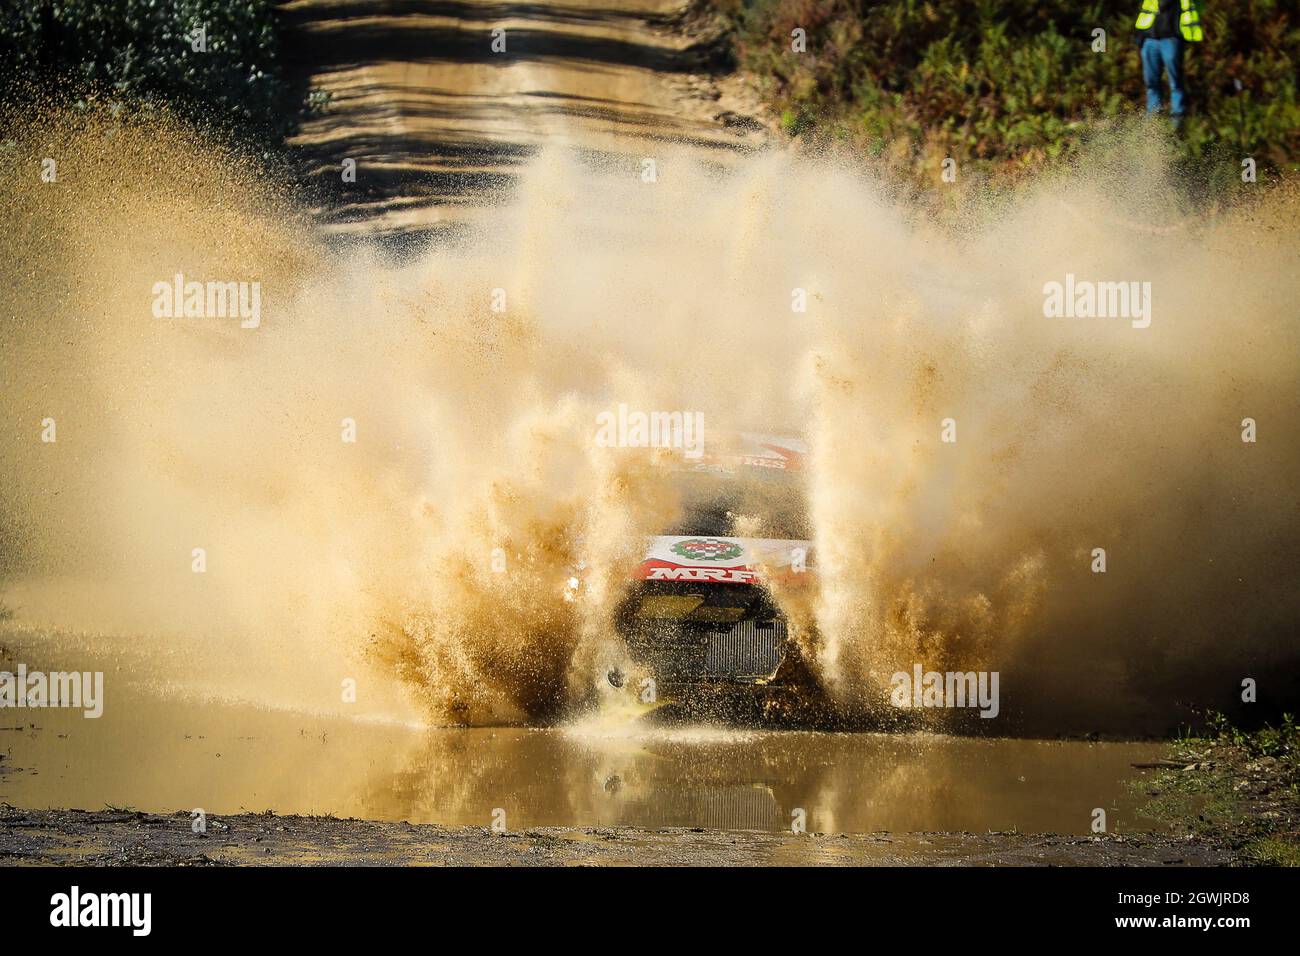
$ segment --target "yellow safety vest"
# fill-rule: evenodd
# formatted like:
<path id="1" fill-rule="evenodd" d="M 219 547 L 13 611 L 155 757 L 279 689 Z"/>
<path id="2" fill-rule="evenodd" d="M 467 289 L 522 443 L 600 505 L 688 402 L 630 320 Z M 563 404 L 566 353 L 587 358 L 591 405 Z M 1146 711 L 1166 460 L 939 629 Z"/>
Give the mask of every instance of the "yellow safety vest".
<path id="1" fill-rule="evenodd" d="M 1181 0 L 1181 11 L 1179 23 L 1180 31 L 1184 40 L 1190 42 L 1201 42 L 1204 37 L 1197 0 Z M 1143 0 L 1142 8 L 1135 23 L 1136 30 L 1145 30 L 1152 26 L 1159 11 L 1159 0 Z"/>

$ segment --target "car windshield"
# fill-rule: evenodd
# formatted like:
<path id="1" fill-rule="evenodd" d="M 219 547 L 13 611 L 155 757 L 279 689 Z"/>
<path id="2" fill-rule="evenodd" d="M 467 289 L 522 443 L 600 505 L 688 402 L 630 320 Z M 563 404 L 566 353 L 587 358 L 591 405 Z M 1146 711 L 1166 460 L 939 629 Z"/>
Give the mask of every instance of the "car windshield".
<path id="1" fill-rule="evenodd" d="M 755 475 L 712 471 L 684 472 L 676 478 L 682 495 L 683 509 L 680 521 L 663 533 L 674 535 L 707 535 L 806 540 L 811 537 L 804 491 L 799 475 L 786 472 L 765 472 L 760 469 L 743 469 Z"/>

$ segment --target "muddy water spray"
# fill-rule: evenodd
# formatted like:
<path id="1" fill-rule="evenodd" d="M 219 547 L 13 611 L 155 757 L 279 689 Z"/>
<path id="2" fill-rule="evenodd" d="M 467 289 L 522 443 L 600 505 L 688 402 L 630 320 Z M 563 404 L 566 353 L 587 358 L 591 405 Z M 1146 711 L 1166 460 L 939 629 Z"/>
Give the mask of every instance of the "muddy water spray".
<path id="1" fill-rule="evenodd" d="M 371 700 L 396 701 L 403 686 L 437 719 L 485 722 L 551 717 L 586 695 L 617 650 L 608 619 L 643 540 L 676 518 L 675 494 L 643 453 L 594 443 L 596 415 L 618 405 L 703 411 L 707 435 L 741 427 L 806 436 L 814 450 L 808 484 L 822 582 L 803 637 L 832 696 L 849 713 L 882 706 L 889 673 L 916 663 L 1002 670 L 1008 710 L 1063 722 L 1169 714 L 1177 694 L 1204 690 L 1207 674 L 1282 661 L 1296 609 L 1297 323 L 1285 306 L 1300 294 L 1294 197 L 1282 192 L 1250 211 L 1158 236 L 1119 223 L 1170 200 L 1158 152 L 1129 144 L 1128 180 L 1074 170 L 957 237 L 928 227 L 856 175 L 774 154 L 721 176 L 666 153 L 653 186 L 620 168 L 592 169 L 558 147 L 532 161 L 486 231 L 462 249 L 433 249 L 396 267 L 371 253 L 325 249 L 241 160 L 172 125 L 142 127 L 50 118 L 22 133 L 6 171 L 4 377 L 3 525 L 6 591 L 25 619 L 102 632 L 155 634 L 212 662 L 211 682 L 250 696 L 334 701 L 340 678 L 367 666 Z M 1152 325 L 1043 316 L 1043 285 L 1071 273 L 1152 282 Z M 150 315 L 152 285 L 175 275 L 261 284 L 261 323 Z M 35 172 L 43 155 L 61 157 L 58 182 L 42 183 Z M 1243 417 L 1261 423 L 1258 443 L 1239 440 Z M 1106 575 L 1088 569 L 1094 547 L 1109 551 Z M 576 600 L 564 586 L 579 561 L 586 565 Z M 793 289 L 807 291 L 808 311 L 791 311 Z M 40 441 L 45 418 L 57 421 L 57 442 Z M 955 421 L 956 442 L 940 441 L 943 419 Z"/>

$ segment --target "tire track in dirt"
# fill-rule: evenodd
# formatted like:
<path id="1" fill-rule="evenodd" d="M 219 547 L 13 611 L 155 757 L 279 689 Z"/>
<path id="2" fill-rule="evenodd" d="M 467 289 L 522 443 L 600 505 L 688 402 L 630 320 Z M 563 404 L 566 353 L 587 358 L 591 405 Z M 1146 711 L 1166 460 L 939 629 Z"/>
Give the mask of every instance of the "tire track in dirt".
<path id="1" fill-rule="evenodd" d="M 762 145 L 767 135 L 756 106 L 732 74 L 718 24 L 692 9 L 688 0 L 570 0 L 566 2 L 502 3 L 483 0 L 293 0 L 282 7 L 291 75 L 299 88 L 328 94 L 328 106 L 306 117 L 291 143 L 318 198 L 314 213 L 327 233 L 383 235 L 456 232 L 477 219 L 542 143 L 565 143 L 595 160 L 636 164 L 666 143 L 684 144 L 705 159 L 725 163 Z M 356 160 L 356 183 L 342 182 L 342 163 Z M 493 52 L 494 30 L 504 30 L 505 52 Z"/>

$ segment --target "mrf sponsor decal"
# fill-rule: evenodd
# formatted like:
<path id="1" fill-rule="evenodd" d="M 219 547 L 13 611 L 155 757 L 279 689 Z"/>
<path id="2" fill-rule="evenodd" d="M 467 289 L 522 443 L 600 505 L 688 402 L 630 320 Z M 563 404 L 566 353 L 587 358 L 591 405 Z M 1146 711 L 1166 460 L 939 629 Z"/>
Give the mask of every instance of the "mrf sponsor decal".
<path id="1" fill-rule="evenodd" d="M 693 536 L 689 537 L 659 537 L 651 540 L 646 556 L 634 576 L 640 580 L 746 584 L 761 583 L 765 573 L 768 577 L 802 574 L 806 569 L 811 542 L 777 539 L 740 539 L 720 537 Z"/>

